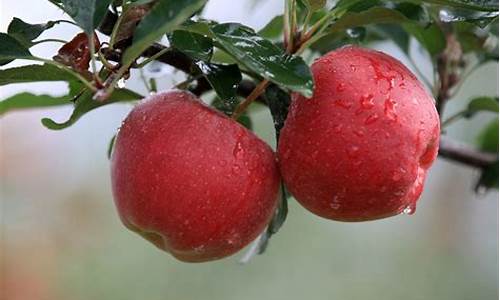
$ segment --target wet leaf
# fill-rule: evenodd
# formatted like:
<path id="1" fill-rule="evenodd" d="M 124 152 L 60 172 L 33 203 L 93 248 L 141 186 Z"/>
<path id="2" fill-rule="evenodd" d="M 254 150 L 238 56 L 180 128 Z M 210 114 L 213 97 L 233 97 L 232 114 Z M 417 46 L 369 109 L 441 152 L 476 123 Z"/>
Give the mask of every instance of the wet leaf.
<path id="1" fill-rule="evenodd" d="M 200 34 L 188 31 L 182 30 L 175 30 L 169 38 L 171 45 L 185 54 L 196 60 L 209 61 L 212 55 L 213 51 L 213 44 L 211 39 Z"/>
<path id="2" fill-rule="evenodd" d="M 122 59 L 122 63 L 125 65 L 129 65 L 146 49 L 163 35 L 173 30 L 176 26 L 180 25 L 203 6 L 206 0 L 187 0 L 181 1 L 159 0 L 142 20 L 137 27 L 134 33 L 133 44 L 126 50 Z"/>
<path id="3" fill-rule="evenodd" d="M 471 10 L 459 9 L 453 9 L 447 8 L 441 10 L 439 14 L 440 21 L 444 23 L 467 22 L 475 25 L 481 28 L 483 28 L 487 26 L 494 21 L 498 19 L 498 11 L 492 12 L 480 12 Z"/>
<path id="4" fill-rule="evenodd" d="M 235 23 L 226 23 L 214 26 L 211 29 L 214 39 L 218 47 L 222 48 L 244 66 L 265 78 L 277 84 L 302 94 L 307 97 L 312 97 L 313 81 L 309 68 L 300 57 L 287 55 L 270 41 L 263 38 L 256 34 L 251 28 Z"/>
<path id="5" fill-rule="evenodd" d="M 210 63 L 200 61 L 196 63 L 199 68 L 214 90 L 222 101 L 222 105 L 219 109 L 227 114 L 231 114 L 238 103 L 236 94 L 238 86 L 242 78 L 241 73 L 237 65 L 234 64 L 230 65 L 226 65 Z"/>
<path id="6" fill-rule="evenodd" d="M 432 4 L 436 4 L 451 7 L 476 10 L 483 11 L 498 11 L 499 7 L 498 6 L 498 0 L 428 0 L 418 1 L 414 0 L 411 2 L 424 2 Z"/>

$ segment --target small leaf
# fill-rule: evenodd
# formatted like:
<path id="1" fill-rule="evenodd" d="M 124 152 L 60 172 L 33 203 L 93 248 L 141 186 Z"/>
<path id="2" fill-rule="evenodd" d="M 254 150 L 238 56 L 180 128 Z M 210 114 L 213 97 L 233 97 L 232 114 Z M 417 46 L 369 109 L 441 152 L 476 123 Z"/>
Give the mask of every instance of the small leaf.
<path id="1" fill-rule="evenodd" d="M 72 125 L 80 118 L 85 114 L 90 111 L 101 106 L 107 105 L 113 103 L 123 101 L 129 101 L 138 100 L 144 97 L 130 90 L 124 89 L 116 89 L 110 97 L 105 101 L 97 101 L 92 99 L 93 95 L 90 91 L 86 91 L 76 100 L 75 105 L 73 112 L 68 120 L 62 123 L 58 123 L 49 118 L 43 118 L 41 121 L 44 126 L 50 129 L 56 130 L 60 130 L 68 127 Z"/>
<path id="2" fill-rule="evenodd" d="M 480 134 L 478 139 L 478 143 L 481 150 L 498 154 L 499 144 L 499 121 L 498 116 L 488 124 L 483 130 Z M 482 189 L 497 188 L 498 190 L 499 176 L 499 164 L 498 160 L 489 166 L 488 166 L 482 170 L 481 176 L 476 185 L 476 192 Z"/>
<path id="3" fill-rule="evenodd" d="M 88 36 L 85 32 L 81 32 L 75 36 L 72 40 L 63 45 L 58 51 L 57 55 L 53 56 L 53 60 L 70 67 L 74 70 L 81 74 L 86 74 L 88 69 L 90 65 L 91 57 L 91 52 L 89 46 L 90 45 Z M 96 34 L 91 34 L 94 38 L 94 52 L 98 51 L 100 47 L 100 42 Z"/>
<path id="4" fill-rule="evenodd" d="M 42 34 L 46 30 L 54 26 L 56 23 L 51 21 L 43 24 L 30 24 L 25 22 L 18 18 L 14 17 L 10 23 L 7 30 L 8 34 L 16 39 L 21 43 L 27 47 L 31 47 L 33 45 L 32 41 Z"/>
<path id="5" fill-rule="evenodd" d="M 482 111 L 488 111 L 498 113 L 499 111 L 499 102 L 498 97 L 478 97 L 473 99 L 469 102 L 465 115 L 466 117 L 470 117 L 476 113 Z"/>
<path id="6" fill-rule="evenodd" d="M 283 33 L 283 17 L 282 15 L 278 15 L 273 18 L 267 25 L 258 32 L 259 35 L 265 38 L 273 40 L 281 38 L 281 37 Z"/>
<path id="7" fill-rule="evenodd" d="M 214 90 L 222 101 L 223 105 L 219 108 L 227 114 L 231 114 L 238 102 L 236 92 L 239 84 L 242 78 L 241 73 L 237 65 L 234 64 L 230 65 L 213 64 L 200 61 L 196 63 L 200 70 L 204 75 Z"/>
<path id="8" fill-rule="evenodd" d="M 1 101 L 0 102 L 0 116 L 4 114 L 13 110 L 26 109 L 30 109 L 46 107 L 66 105 L 71 104 L 72 96 L 68 95 L 56 97 L 49 95 L 36 95 L 28 92 L 24 92 L 12 96 Z"/>
<path id="9" fill-rule="evenodd" d="M 181 30 L 175 30 L 172 34 L 169 39 L 172 46 L 177 49 L 196 60 L 209 61 L 212 55 L 213 51 L 213 44 L 211 39 L 199 34 L 193 32 Z"/>
<path id="10" fill-rule="evenodd" d="M 29 65 L 0 70 L 0 86 L 8 84 L 19 83 L 35 82 L 42 81 L 68 81 L 76 79 L 72 74 L 62 69 L 52 65 L 44 64 L 42 65 Z"/>
<path id="11" fill-rule="evenodd" d="M 33 58 L 29 50 L 19 42 L 19 41 L 5 33 L 0 33 L 0 66 L 8 63 L 16 59 L 29 58 Z"/>
<path id="12" fill-rule="evenodd" d="M 313 81 L 309 68 L 300 57 L 287 55 L 270 41 L 258 36 L 251 28 L 235 23 L 226 23 L 214 26 L 211 29 L 214 39 L 219 47 L 222 48 L 248 69 L 275 83 L 300 93 L 307 97 L 312 97 Z"/>
<path id="13" fill-rule="evenodd" d="M 182 1 L 160 0 L 142 20 L 137 27 L 135 31 L 132 46 L 125 51 L 122 61 L 123 65 L 129 65 L 147 48 L 164 34 L 172 30 L 177 26 L 181 24 L 202 7 L 207 0 L 186 0 Z"/>
<path id="14" fill-rule="evenodd" d="M 326 0 L 302 0 L 303 3 L 309 10 L 314 11 L 318 10 L 322 8 L 326 5 Z"/>
<path id="15" fill-rule="evenodd" d="M 498 151 L 499 145 L 499 121 L 498 116 L 488 124 L 482 131 L 479 135 L 478 140 L 479 148 L 484 151 L 495 153 L 499 152 Z"/>
<path id="16" fill-rule="evenodd" d="M 110 4 L 112 0 L 52 0 L 51 2 L 58 6 L 64 11 L 88 34 L 93 34 L 93 30 L 99 25 L 107 11 Z"/>

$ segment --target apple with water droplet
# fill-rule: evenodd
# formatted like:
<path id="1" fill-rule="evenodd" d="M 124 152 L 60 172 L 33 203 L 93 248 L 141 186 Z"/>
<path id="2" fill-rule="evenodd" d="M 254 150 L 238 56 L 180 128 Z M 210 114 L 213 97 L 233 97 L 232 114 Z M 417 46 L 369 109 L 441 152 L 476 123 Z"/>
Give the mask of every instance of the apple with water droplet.
<path id="1" fill-rule="evenodd" d="M 383 218 L 403 213 L 413 213 L 429 168 L 437 156 L 440 128 L 439 119 L 433 99 L 414 75 L 401 63 L 392 57 L 377 51 L 352 46 L 348 46 L 329 53 L 316 60 L 312 66 L 315 85 L 313 98 L 308 99 L 298 94 L 293 94 L 291 107 L 280 137 L 278 152 L 281 174 L 288 189 L 305 208 L 322 217 L 342 221 L 365 221 Z"/>
<path id="2" fill-rule="evenodd" d="M 274 152 L 270 147 L 251 132 L 236 122 L 204 104 L 192 94 L 184 91 L 172 91 L 154 95 L 138 104 L 125 119 L 116 138 L 111 160 L 111 174 L 114 199 L 121 221 L 129 228 L 182 261 L 195 262 L 214 260 L 233 254 L 254 240 L 264 229 L 269 222 L 276 207 L 280 178 Z"/>

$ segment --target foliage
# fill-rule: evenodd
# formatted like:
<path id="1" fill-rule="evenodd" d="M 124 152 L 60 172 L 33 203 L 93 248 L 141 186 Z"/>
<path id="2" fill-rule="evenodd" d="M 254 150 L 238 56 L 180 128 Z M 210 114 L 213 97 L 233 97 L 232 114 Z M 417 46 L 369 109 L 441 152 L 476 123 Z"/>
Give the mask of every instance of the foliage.
<path id="1" fill-rule="evenodd" d="M 55 96 L 23 93 L 12 96 L 0 102 L 0 115 L 15 110 L 52 106 L 73 105 L 74 109 L 68 120 L 60 123 L 44 118 L 41 123 L 49 129 L 58 130 L 69 127 L 87 113 L 102 106 L 116 102 L 138 100 L 143 96 L 125 88 L 118 88 L 119 83 L 128 78 L 130 69 L 141 68 L 154 60 L 170 64 L 186 73 L 187 80 L 178 84 L 177 88 L 189 89 L 197 95 L 213 89 L 217 96 L 212 105 L 251 129 L 251 114 L 244 110 L 254 100 L 267 104 L 274 121 L 277 140 L 287 114 L 291 91 L 308 97 L 312 95 L 314 84 L 309 67 L 301 55 L 317 56 L 347 44 L 369 45 L 374 42 L 388 40 L 396 45 L 412 60 L 409 41 L 414 40 L 428 53 L 428 58 L 434 67 L 434 80 L 423 78 L 435 94 L 438 110 L 441 114 L 446 103 L 458 90 L 470 73 L 486 62 L 498 60 L 498 0 L 338 0 L 333 3 L 323 0 L 285 0 L 285 14 L 272 18 L 260 32 L 239 23 L 219 23 L 199 17 L 207 0 L 103 0 L 49 0 L 70 16 L 73 21 L 57 20 L 39 24 L 31 24 L 15 17 L 11 22 L 6 33 L 0 33 L 0 65 L 6 65 L 17 58 L 44 63 L 15 67 L 6 67 L 0 70 L 0 85 L 46 81 L 66 81 L 70 87 L 67 95 Z M 93 36 L 96 29 L 109 37 L 103 44 L 95 38 L 86 39 L 87 57 L 75 57 L 76 60 L 90 58 L 92 63 L 88 69 L 76 69 L 64 62 L 33 56 L 29 49 L 36 43 L 58 41 L 54 39 L 35 41 L 42 33 L 61 23 L 71 23 L 80 27 L 87 36 Z M 498 114 L 498 95 L 481 95 L 470 101 L 467 107 L 443 123 L 443 127 L 460 119 L 473 117 L 482 112 Z M 254 252 L 262 252 L 272 234 L 276 233 L 286 218 L 287 206 L 287 192 L 283 186 L 280 205 L 268 229 L 260 238 Z M 479 134 L 479 150 L 498 153 L 498 117 Z M 482 175 L 478 182 L 480 188 L 498 187 L 498 158 L 482 169 Z M 152 92 L 156 91 L 153 77 L 149 86 Z M 169 46 L 161 44 L 162 37 L 168 38 Z M 66 48 L 76 47 L 66 42 Z M 243 101 L 240 96 L 249 96 Z"/>

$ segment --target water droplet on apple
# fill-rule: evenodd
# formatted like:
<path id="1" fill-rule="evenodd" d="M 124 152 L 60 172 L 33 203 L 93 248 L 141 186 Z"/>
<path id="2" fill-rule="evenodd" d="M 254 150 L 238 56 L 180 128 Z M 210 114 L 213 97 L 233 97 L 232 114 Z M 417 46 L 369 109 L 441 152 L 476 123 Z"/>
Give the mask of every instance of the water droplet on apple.
<path id="1" fill-rule="evenodd" d="M 360 99 L 361 108 L 366 109 L 371 109 L 374 105 L 374 98 L 373 94 L 367 94 L 363 96 Z"/>
<path id="2" fill-rule="evenodd" d="M 348 155 L 351 157 L 356 157 L 358 154 L 359 150 L 359 146 L 354 145 L 352 146 L 348 149 Z"/>
<path id="3" fill-rule="evenodd" d="M 343 99 L 338 99 L 334 101 L 335 105 L 339 106 L 343 108 L 348 109 L 351 107 L 352 107 L 352 103 Z"/>
<path id="4" fill-rule="evenodd" d="M 346 88 L 344 83 L 339 83 L 336 87 L 337 92 L 341 92 L 345 90 Z"/>
<path id="5" fill-rule="evenodd" d="M 340 133 L 342 130 L 343 126 L 342 124 L 338 124 L 336 125 L 335 125 L 333 129 L 335 131 L 333 132 Z"/>
<path id="6" fill-rule="evenodd" d="M 395 108 L 396 104 L 395 101 L 390 98 L 388 98 L 385 100 L 384 107 L 384 113 L 389 120 L 396 121 L 397 119 L 396 111 Z"/>
<path id="7" fill-rule="evenodd" d="M 371 124 L 375 122 L 379 119 L 379 116 L 376 114 L 372 114 L 368 116 L 365 120 L 365 125 L 367 125 Z"/>
<path id="8" fill-rule="evenodd" d="M 415 213 L 416 209 L 416 205 L 417 204 L 413 203 L 409 205 L 402 211 L 403 214 L 408 215 L 413 215 Z"/>

